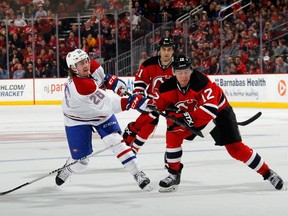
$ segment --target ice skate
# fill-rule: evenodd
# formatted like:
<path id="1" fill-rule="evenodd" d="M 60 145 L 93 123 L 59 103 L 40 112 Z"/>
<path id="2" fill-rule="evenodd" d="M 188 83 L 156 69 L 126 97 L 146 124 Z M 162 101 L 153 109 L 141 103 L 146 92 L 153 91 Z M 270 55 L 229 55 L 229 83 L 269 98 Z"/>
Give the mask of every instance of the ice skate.
<path id="1" fill-rule="evenodd" d="M 134 178 L 138 184 L 138 185 L 142 190 L 149 191 L 153 190 L 152 186 L 150 184 L 150 180 L 145 174 L 143 171 L 142 171 L 138 172 L 138 173 L 134 175 Z"/>
<path id="2" fill-rule="evenodd" d="M 178 171 L 173 170 L 167 166 L 168 167 L 166 167 L 169 173 L 169 175 L 164 179 L 159 182 L 159 187 L 160 185 L 159 192 L 170 192 L 177 191 L 179 185 L 181 180 L 181 173 L 183 166 L 183 164 L 181 164 L 181 169 Z"/>
<path id="3" fill-rule="evenodd" d="M 65 183 L 65 182 L 72 173 L 69 169 L 68 171 L 68 168 L 64 168 L 64 169 L 58 172 L 56 176 L 55 181 L 58 186 L 60 186 Z M 64 166 L 62 167 L 66 166 L 67 162 L 66 162 Z"/>
<path id="4" fill-rule="evenodd" d="M 285 190 L 287 189 L 285 185 L 284 186 L 284 182 L 280 176 L 275 172 L 271 169 L 269 169 L 268 173 L 264 176 L 264 180 L 269 180 L 271 184 L 276 188 L 274 189 L 281 190 Z"/>

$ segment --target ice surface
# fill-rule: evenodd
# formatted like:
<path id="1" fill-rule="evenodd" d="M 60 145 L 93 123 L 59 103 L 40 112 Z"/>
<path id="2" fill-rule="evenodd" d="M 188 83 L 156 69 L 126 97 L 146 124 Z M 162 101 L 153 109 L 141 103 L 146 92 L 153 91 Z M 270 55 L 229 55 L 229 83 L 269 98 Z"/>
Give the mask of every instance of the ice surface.
<path id="1" fill-rule="evenodd" d="M 141 166 L 150 178 L 154 187 L 152 192 L 141 191 L 132 177 L 121 165 L 109 149 L 104 152 L 90 159 L 89 169 L 83 173 L 74 175 L 61 187 L 56 186 L 54 181 L 55 175 L 49 176 L 4 196 L 0 196 L 0 216 L 24 216 L 72 216 L 77 215 L 90 216 L 110 216 L 115 215 L 132 216 L 179 216 L 221 216 L 264 216 L 269 215 L 286 216 L 288 209 L 288 191 L 276 191 L 271 184 L 245 165 L 231 158 L 223 147 L 215 147 L 211 137 L 203 138 L 196 138 L 193 142 L 185 141 L 183 159 L 184 166 L 181 183 L 177 192 L 169 193 L 158 193 L 158 182 L 167 175 L 163 162 L 163 153 L 165 149 L 165 120 L 161 117 L 157 128 L 153 135 L 147 142 L 138 155 Z M 38 178 L 62 166 L 69 154 L 64 132 L 62 112 L 60 106 L 1 106 L 0 137 L 0 191 L 5 191 Z M 259 111 L 263 113 L 258 120 L 247 126 L 240 126 L 243 141 L 258 152 L 268 164 L 275 171 L 287 182 L 288 176 L 288 109 L 243 109 L 237 108 L 235 110 L 239 122 L 245 120 Z M 139 114 L 135 111 L 130 111 L 117 114 L 118 120 L 123 130 L 127 123 L 135 119 Z M 94 138 L 94 151 L 104 148 L 103 143 L 95 133 Z"/>

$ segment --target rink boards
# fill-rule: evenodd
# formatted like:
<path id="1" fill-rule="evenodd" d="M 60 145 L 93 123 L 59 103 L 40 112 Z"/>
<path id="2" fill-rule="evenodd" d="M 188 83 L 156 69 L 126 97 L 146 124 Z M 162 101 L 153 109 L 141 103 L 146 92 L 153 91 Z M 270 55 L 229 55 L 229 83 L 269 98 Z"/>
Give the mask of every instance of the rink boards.
<path id="1" fill-rule="evenodd" d="M 223 89 L 231 104 L 235 107 L 249 107 L 253 108 L 257 107 L 268 108 L 288 108 L 288 96 L 287 94 L 288 74 L 259 74 L 255 75 L 213 75 L 208 77 Z M 63 96 L 63 92 L 65 88 L 66 78 L 47 78 L 43 79 L 20 79 L 0 80 L 0 105 L 47 105 L 60 104 Z M 133 90 L 134 81 L 134 77 L 121 77 L 127 84 L 129 92 Z"/>

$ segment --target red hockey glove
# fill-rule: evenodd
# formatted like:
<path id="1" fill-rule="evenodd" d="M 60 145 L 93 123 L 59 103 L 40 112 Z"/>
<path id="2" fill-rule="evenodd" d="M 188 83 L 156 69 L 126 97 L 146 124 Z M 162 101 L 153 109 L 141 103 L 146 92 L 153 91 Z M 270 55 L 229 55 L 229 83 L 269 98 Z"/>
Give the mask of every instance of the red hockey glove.
<path id="1" fill-rule="evenodd" d="M 135 109 L 142 113 L 145 112 L 151 112 L 151 110 L 149 108 L 150 105 L 152 105 L 152 100 L 144 97 L 140 94 L 132 94 L 134 95 L 130 95 L 128 98 L 126 109 L 129 110 L 130 108 Z"/>
<path id="2" fill-rule="evenodd" d="M 117 94 L 121 96 L 123 96 L 125 91 L 127 91 L 127 87 L 125 82 L 117 77 L 117 76 L 109 74 L 106 74 L 105 78 L 104 79 L 104 85 L 105 85 L 107 89 L 111 89 L 112 90 Z"/>

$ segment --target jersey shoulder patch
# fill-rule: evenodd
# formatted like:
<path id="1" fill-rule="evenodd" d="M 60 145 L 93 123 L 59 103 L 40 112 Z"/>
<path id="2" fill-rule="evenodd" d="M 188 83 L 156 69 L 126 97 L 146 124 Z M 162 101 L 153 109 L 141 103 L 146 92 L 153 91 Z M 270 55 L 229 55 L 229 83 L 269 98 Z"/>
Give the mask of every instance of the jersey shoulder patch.
<path id="1" fill-rule="evenodd" d="M 77 77 L 78 76 L 74 76 L 73 79 L 73 81 L 75 85 L 77 92 L 82 95 L 88 95 L 94 93 L 97 88 L 95 81 L 93 79 Z"/>
<path id="2" fill-rule="evenodd" d="M 175 76 L 172 77 L 161 84 L 159 88 L 159 92 L 162 93 L 174 90 L 175 89 L 177 89 L 177 81 Z"/>
<path id="3" fill-rule="evenodd" d="M 205 88 L 210 81 L 208 77 L 206 75 L 201 72 L 198 72 L 200 71 L 194 69 L 192 75 L 191 73 L 190 84 L 190 89 L 191 89 L 196 92 L 200 91 Z"/>

